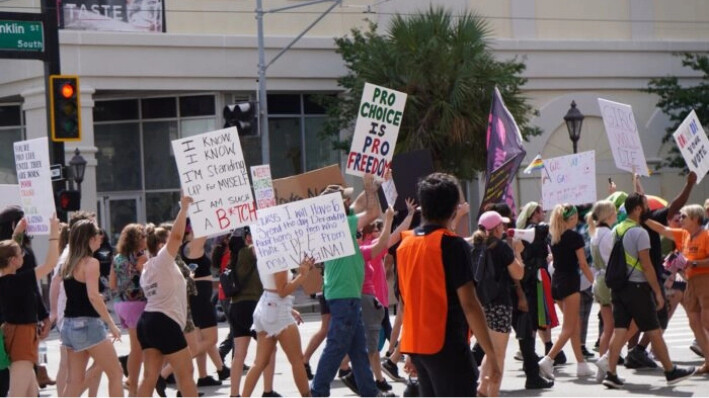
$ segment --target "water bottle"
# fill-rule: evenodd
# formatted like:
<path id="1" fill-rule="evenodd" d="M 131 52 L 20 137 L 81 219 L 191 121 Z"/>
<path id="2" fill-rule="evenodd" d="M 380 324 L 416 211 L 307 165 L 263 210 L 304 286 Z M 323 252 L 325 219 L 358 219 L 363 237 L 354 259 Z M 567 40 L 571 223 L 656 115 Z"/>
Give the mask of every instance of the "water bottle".
<path id="1" fill-rule="evenodd" d="M 47 363 L 47 346 L 45 342 L 41 341 L 39 345 L 39 361 L 42 365 L 43 364 Z"/>

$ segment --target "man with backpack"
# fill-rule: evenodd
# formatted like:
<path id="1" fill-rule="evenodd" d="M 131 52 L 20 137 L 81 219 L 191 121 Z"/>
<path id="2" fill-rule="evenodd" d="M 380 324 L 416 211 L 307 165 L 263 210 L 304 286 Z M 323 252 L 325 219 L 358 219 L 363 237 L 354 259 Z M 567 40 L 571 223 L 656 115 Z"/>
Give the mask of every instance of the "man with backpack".
<path id="1" fill-rule="evenodd" d="M 606 283 L 612 290 L 613 315 L 615 326 L 614 333 L 611 339 L 609 352 L 595 363 L 606 375 L 603 384 L 610 388 L 623 388 L 623 382 L 616 373 L 617 361 L 632 319 L 635 321 L 639 329 L 647 334 L 664 369 L 667 383 L 673 385 L 693 375 L 695 371 L 695 367 L 681 368 L 673 365 L 670 359 L 667 347 L 663 338 L 657 312 L 648 309 L 661 309 L 666 304 L 650 258 L 650 239 L 648 233 L 640 225 L 641 217 L 645 209 L 645 196 L 634 192 L 625 201 L 625 207 L 628 217 L 614 228 L 613 233 L 616 240 L 609 261 L 606 274 Z"/>

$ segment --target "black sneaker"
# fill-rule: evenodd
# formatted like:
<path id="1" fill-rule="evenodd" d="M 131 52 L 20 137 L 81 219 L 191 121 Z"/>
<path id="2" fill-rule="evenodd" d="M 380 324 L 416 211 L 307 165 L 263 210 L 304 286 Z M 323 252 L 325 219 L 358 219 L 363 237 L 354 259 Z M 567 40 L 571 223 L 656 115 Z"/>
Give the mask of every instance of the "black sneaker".
<path id="1" fill-rule="evenodd" d="M 665 373 L 666 380 L 668 385 L 673 385 L 678 383 L 694 375 L 696 368 L 692 366 L 687 368 L 682 367 L 678 367 L 675 365 L 671 371 Z"/>
<path id="2" fill-rule="evenodd" d="M 638 369 L 645 368 L 656 368 L 658 367 L 657 363 L 650 358 L 646 350 L 636 347 L 635 347 L 629 351 L 626 357 L 626 362 L 625 367 L 628 368 Z"/>
<path id="3" fill-rule="evenodd" d="M 216 380 L 212 377 L 211 376 L 207 376 L 203 378 L 199 378 L 197 382 L 197 387 L 222 386 L 222 382 L 218 380 Z"/>
<path id="4" fill-rule="evenodd" d="M 537 377 L 527 378 L 525 385 L 525 389 L 545 389 L 550 388 L 554 386 L 554 381 L 546 379 L 540 376 L 535 376 Z"/>
<path id="5" fill-rule="evenodd" d="M 594 358 L 595 354 L 587 350 L 586 346 L 585 345 L 581 345 L 581 348 L 582 354 L 586 360 L 587 359 Z"/>
<path id="6" fill-rule="evenodd" d="M 128 355 L 124 355 L 126 356 L 119 356 L 118 358 L 122 368 L 124 376 L 127 377 L 128 377 L 128 371 L 127 367 Z"/>
<path id="7" fill-rule="evenodd" d="M 354 394 L 359 395 L 360 395 L 358 389 L 354 376 L 350 370 L 346 375 L 341 378 L 341 380 Z"/>
<path id="8" fill-rule="evenodd" d="M 180 391 L 178 390 L 176 394 L 176 397 L 182 397 L 182 395 Z M 198 392 L 198 397 L 201 397 L 205 395 L 206 394 L 202 392 Z"/>
<path id="9" fill-rule="evenodd" d="M 625 364 L 625 360 L 623 356 L 622 358 L 622 354 L 621 356 L 620 354 L 617 362 L 617 365 L 621 365 L 621 366 Z"/>
<path id="10" fill-rule="evenodd" d="M 274 391 L 269 391 L 271 392 L 263 392 L 262 397 L 281 397 L 283 396 Z"/>
<path id="11" fill-rule="evenodd" d="M 398 372 L 398 366 L 389 359 L 384 359 L 381 366 L 383 372 L 394 381 L 401 382 L 405 381 L 405 378 L 401 377 Z"/>
<path id="12" fill-rule="evenodd" d="M 313 380 L 314 376 L 313 374 L 310 366 L 309 363 L 305 363 L 304 365 L 306 373 L 308 380 Z"/>
<path id="13" fill-rule="evenodd" d="M 250 370 L 250 366 L 249 366 L 245 364 L 244 363 L 242 370 L 244 372 L 248 372 Z"/>
<path id="14" fill-rule="evenodd" d="M 383 392 L 387 392 L 392 390 L 392 386 L 390 384 L 389 385 L 385 379 L 380 379 L 382 380 L 377 380 L 375 383 L 377 388 L 381 391 Z"/>
<path id="15" fill-rule="evenodd" d="M 605 386 L 609 388 L 615 389 L 619 389 L 623 387 L 624 385 L 623 381 L 621 381 L 617 375 L 609 372 L 607 372 L 605 377 L 602 383 Z"/>
<path id="16" fill-rule="evenodd" d="M 563 351 L 560 351 L 555 358 L 553 364 L 553 366 L 557 366 L 564 365 L 567 363 L 567 359 Z"/>
<path id="17" fill-rule="evenodd" d="M 166 390 L 166 384 L 165 380 L 162 376 L 158 376 L 158 378 L 156 384 L 155 389 L 157 393 L 160 397 L 167 397 L 166 393 L 165 388 Z"/>
<path id="18" fill-rule="evenodd" d="M 338 372 L 338 377 L 341 379 L 351 374 L 351 369 L 339 369 Z"/>
<path id="19" fill-rule="evenodd" d="M 217 373 L 220 381 L 221 380 L 225 380 L 229 378 L 230 378 L 230 368 L 225 365 L 223 365 L 222 369 L 217 371 Z"/>
<path id="20" fill-rule="evenodd" d="M 170 374 L 170 375 L 165 378 L 164 377 L 166 384 L 176 384 L 176 380 L 175 379 L 174 374 Z"/>

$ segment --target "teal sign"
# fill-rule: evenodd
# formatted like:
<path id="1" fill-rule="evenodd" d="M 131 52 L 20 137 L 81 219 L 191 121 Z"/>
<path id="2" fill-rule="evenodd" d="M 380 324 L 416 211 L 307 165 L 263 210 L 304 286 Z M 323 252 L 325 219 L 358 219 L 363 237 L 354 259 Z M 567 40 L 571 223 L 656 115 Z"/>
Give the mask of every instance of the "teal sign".
<path id="1" fill-rule="evenodd" d="M 0 50 L 38 52 L 42 52 L 44 49 L 43 25 L 41 21 L 0 20 Z"/>

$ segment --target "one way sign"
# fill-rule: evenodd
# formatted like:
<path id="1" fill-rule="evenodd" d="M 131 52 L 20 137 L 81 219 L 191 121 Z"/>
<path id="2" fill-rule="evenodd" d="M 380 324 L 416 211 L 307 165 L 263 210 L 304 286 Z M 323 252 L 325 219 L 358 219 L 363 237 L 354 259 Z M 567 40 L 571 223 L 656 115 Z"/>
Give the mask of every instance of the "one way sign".
<path id="1" fill-rule="evenodd" d="M 61 164 L 50 165 L 50 170 L 51 180 L 54 181 L 60 181 L 64 179 L 63 176 L 62 170 L 63 168 Z"/>

